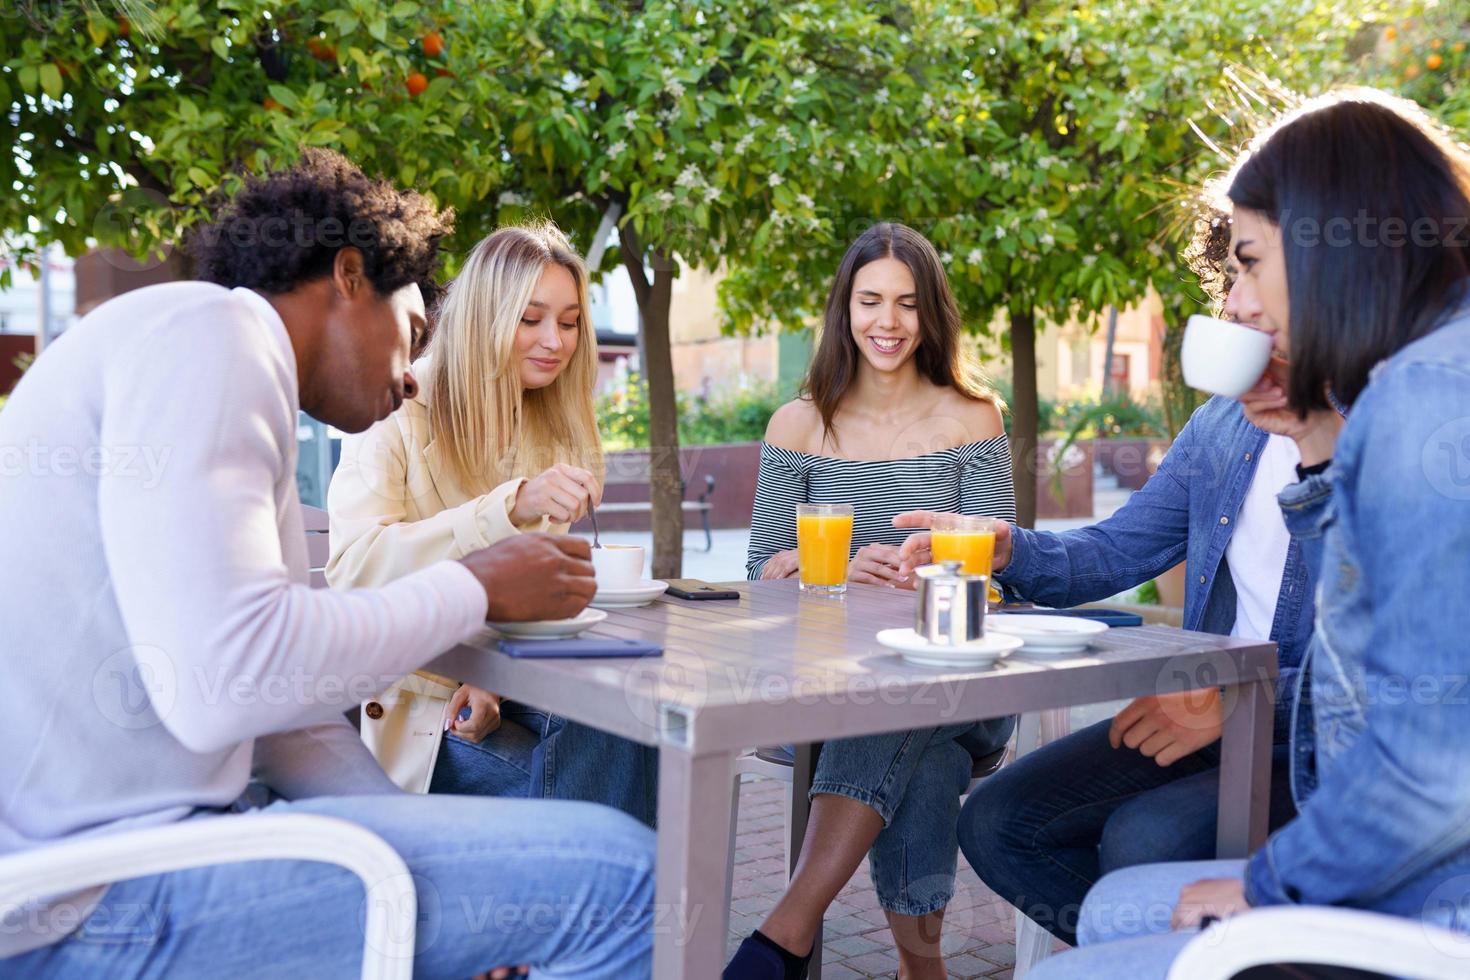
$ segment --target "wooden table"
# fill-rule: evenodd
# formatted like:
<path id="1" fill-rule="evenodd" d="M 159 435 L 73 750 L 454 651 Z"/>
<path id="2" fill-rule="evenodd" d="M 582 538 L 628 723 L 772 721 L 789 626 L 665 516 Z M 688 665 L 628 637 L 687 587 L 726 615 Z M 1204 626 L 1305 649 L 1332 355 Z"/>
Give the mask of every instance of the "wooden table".
<path id="1" fill-rule="evenodd" d="M 655 977 L 706 980 L 721 975 L 726 946 L 733 759 L 743 750 L 761 745 L 821 743 L 835 738 L 948 724 L 1040 710 L 1216 686 L 1226 691 L 1217 849 L 1220 857 L 1242 857 L 1266 839 L 1276 655 L 1274 644 L 1157 627 L 1110 630 L 1089 652 L 1066 659 L 1027 659 L 1020 650 L 995 667 L 976 671 L 913 666 L 875 641 L 877 630 L 913 626 L 914 593 L 857 585 L 839 599 L 802 594 L 791 579 L 729 584 L 742 593 L 739 601 L 683 601 L 665 595 L 648 607 L 610 611 L 608 619 L 588 634 L 646 640 L 663 645 L 665 656 L 638 660 L 517 660 L 499 653 L 492 631 L 439 657 L 428 669 L 660 749 L 658 817 L 659 825 Z"/>

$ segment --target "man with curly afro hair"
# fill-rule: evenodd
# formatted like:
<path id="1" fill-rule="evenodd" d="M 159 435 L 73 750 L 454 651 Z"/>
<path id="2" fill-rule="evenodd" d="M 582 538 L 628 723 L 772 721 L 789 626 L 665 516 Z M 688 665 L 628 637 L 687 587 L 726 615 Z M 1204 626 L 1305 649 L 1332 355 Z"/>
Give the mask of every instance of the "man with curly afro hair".
<path id="1" fill-rule="evenodd" d="M 444 560 L 376 589 L 312 590 L 295 471 L 298 409 L 352 432 L 388 415 L 414 389 L 409 350 L 425 324 L 424 295 L 451 220 L 423 197 L 369 178 L 338 154 L 309 149 L 295 167 L 248 180 L 193 243 L 200 280 L 145 287 L 105 302 L 49 346 L 20 383 L 0 420 L 0 566 L 18 570 L 25 586 L 0 590 L 0 669 L 0 856 L 148 826 L 226 819 L 231 809 L 332 816 L 370 830 L 397 851 L 413 874 L 419 913 L 413 974 L 449 980 L 531 963 L 558 977 L 623 978 L 650 974 L 654 852 L 651 830 L 611 808 L 575 802 L 402 794 L 379 768 L 343 714 L 495 620 L 558 619 L 578 614 L 596 590 L 584 539 L 522 533 L 457 561 Z M 0 974 L 13 976 L 338 974 L 355 969 L 364 944 L 358 877 L 322 861 L 235 862 L 108 883 L 2 910 Z"/>
<path id="2" fill-rule="evenodd" d="M 1288 754 L 1292 692 L 1314 621 L 1310 575 L 1276 505 L 1275 494 L 1296 477 L 1291 443 L 1247 423 L 1239 401 L 1216 396 L 1197 409 L 1151 478 L 1114 515 L 1090 527 L 1054 533 L 1001 525 L 997 531 L 994 572 L 1012 596 L 1058 608 L 1099 601 L 1153 579 L 1187 558 L 1188 571 L 1183 626 L 1188 629 L 1277 642 L 1280 667 L 1269 823 L 1274 830 L 1292 817 Z M 1143 863 L 1215 857 L 1222 708 L 1216 689 L 1135 699 L 1115 716 L 1037 749 L 981 783 L 962 809 L 959 825 L 960 848 L 986 886 L 1059 938 L 1075 944 L 1081 900 L 1103 873 Z M 1183 256 L 1218 307 L 1223 307 L 1235 272 L 1228 256 L 1230 229 L 1227 215 L 1205 203 L 1194 212 L 1194 237 Z M 927 559 L 928 535 L 914 535 L 904 544 L 906 559 L 915 565 Z M 933 517 L 914 513 L 894 519 L 903 526 L 926 528 Z"/>

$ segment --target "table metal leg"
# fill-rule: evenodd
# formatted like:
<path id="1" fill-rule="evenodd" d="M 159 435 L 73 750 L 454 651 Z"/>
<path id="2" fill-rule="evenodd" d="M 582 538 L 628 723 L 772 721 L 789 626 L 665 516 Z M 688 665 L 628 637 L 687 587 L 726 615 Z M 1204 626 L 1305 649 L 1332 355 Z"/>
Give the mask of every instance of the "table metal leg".
<path id="1" fill-rule="evenodd" d="M 723 971 L 727 942 L 729 909 L 726 902 L 731 820 L 730 798 L 734 753 L 725 752 L 696 756 L 667 743 L 660 747 L 656 902 L 654 926 L 654 976 L 660 980 L 698 980 L 719 977 Z"/>
<path id="2" fill-rule="evenodd" d="M 1217 823 L 1217 856 L 1221 858 L 1244 858 L 1264 843 L 1268 832 L 1275 685 L 1272 680 L 1260 680 L 1227 687 L 1225 694 L 1225 717 L 1221 748 L 1220 783 Z"/>
<path id="3" fill-rule="evenodd" d="M 809 792 L 813 783 L 815 766 L 821 742 L 795 746 L 792 776 L 792 788 L 787 828 L 787 860 L 788 882 L 795 871 L 810 816 L 810 803 Z M 809 980 L 820 980 L 822 969 L 822 927 L 819 923 L 808 973 Z"/>

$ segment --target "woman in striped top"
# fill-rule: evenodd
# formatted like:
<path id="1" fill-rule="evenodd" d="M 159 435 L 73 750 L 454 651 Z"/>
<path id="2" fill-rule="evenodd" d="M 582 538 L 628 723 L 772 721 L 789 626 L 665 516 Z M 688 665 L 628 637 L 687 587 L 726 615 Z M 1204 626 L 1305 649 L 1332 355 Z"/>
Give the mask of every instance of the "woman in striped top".
<path id="1" fill-rule="evenodd" d="M 981 383 L 960 342 L 961 320 L 938 255 L 926 238 L 904 225 L 884 223 L 867 230 L 847 251 L 830 291 L 823 329 L 802 393 L 772 416 L 762 449 L 747 566 L 749 579 L 785 578 L 797 575 L 795 506 L 804 502 L 851 503 L 855 514 L 849 582 L 910 589 L 914 582 L 900 574 L 899 548 L 908 532 L 893 529 L 892 517 L 908 509 L 941 509 L 1013 520 L 1015 515 L 1010 453 L 998 398 Z M 743 943 L 725 974 L 727 979 L 803 976 L 823 913 L 869 852 L 875 888 L 898 943 L 902 975 L 909 980 L 946 976 L 938 942 L 944 909 L 954 890 L 959 800 L 968 783 L 973 756 L 988 754 L 1008 740 L 1014 719 L 1006 719 L 833 741 L 822 746 L 813 783 L 811 816 L 797 869 L 786 893 L 760 929 Z"/>

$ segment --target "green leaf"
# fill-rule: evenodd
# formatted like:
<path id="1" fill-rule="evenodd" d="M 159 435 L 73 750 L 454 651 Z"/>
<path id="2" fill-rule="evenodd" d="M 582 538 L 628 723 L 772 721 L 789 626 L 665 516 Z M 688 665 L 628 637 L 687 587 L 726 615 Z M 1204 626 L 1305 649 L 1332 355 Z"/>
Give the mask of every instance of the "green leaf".
<path id="1" fill-rule="evenodd" d="M 222 60 L 228 60 L 230 55 L 230 47 L 229 43 L 225 37 L 221 35 L 216 35 L 210 39 L 210 46 L 214 54 Z"/>
<path id="2" fill-rule="evenodd" d="M 41 86 L 46 95 L 55 100 L 59 100 L 63 93 L 62 76 L 56 64 L 48 62 L 39 66 L 39 76 Z"/>
<path id="3" fill-rule="evenodd" d="M 28 94 L 36 94 L 38 90 L 38 71 L 35 65 L 22 65 L 18 72 L 19 79 L 22 90 Z"/>
<path id="4" fill-rule="evenodd" d="M 294 111 L 300 109 L 300 102 L 296 93 L 291 89 L 283 85 L 271 84 L 268 88 L 269 95 L 286 108 Z"/>
<path id="5" fill-rule="evenodd" d="M 376 40 L 381 42 L 386 41 L 388 24 L 386 18 L 380 17 L 376 17 L 366 25 L 370 35 Z"/>

